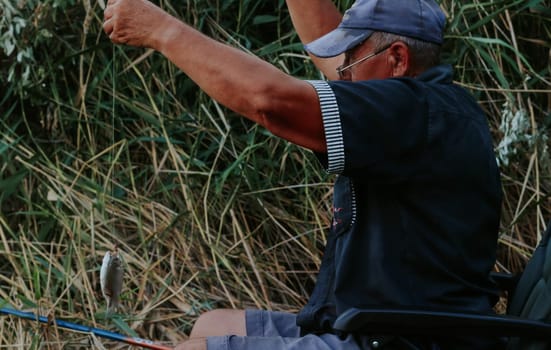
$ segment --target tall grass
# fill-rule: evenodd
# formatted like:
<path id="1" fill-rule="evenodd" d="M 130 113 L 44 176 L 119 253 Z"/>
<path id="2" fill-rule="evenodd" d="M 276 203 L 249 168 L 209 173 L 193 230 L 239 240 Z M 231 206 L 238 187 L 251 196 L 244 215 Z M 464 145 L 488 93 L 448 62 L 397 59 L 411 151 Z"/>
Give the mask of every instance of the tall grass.
<path id="1" fill-rule="evenodd" d="M 257 308 L 297 311 L 305 302 L 313 284 L 330 219 L 331 177 L 326 176 L 310 153 L 273 137 L 266 131 L 237 116 L 208 98 L 182 73 L 157 53 L 112 45 L 101 31 L 102 14 L 97 2 L 62 0 L 17 2 L 2 0 L 0 27 L 0 117 L 0 208 L 0 304 L 63 318 L 173 344 L 185 339 L 198 314 L 216 307 Z M 549 132 L 551 103 L 550 16 L 548 1 L 508 1 L 488 2 L 441 2 L 450 19 L 444 58 L 457 68 L 457 82 L 472 90 L 488 113 L 496 143 L 496 155 L 501 162 L 505 194 L 498 269 L 518 271 L 529 257 L 544 226 L 551 217 L 549 146 Z M 217 39 L 262 57 L 290 74 L 306 78 L 319 77 L 294 35 L 284 2 L 230 1 L 177 2 L 164 0 L 161 6 Z M 0 348 L 126 348 L 88 335 L 70 333 L 8 317 L 0 317 Z M 98 279 L 102 255 L 116 246 L 122 251 L 126 273 L 120 314 L 107 318 Z M 352 1 L 341 1 L 338 6 L 347 8 Z"/>

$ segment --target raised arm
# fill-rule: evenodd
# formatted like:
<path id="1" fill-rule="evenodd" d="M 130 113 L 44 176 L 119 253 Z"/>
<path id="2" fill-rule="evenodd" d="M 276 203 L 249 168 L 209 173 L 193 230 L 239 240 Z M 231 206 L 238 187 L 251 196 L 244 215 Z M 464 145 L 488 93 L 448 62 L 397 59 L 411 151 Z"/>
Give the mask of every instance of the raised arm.
<path id="1" fill-rule="evenodd" d="M 318 38 L 336 28 L 342 19 L 342 15 L 331 0 L 286 0 L 293 24 L 303 44 L 306 44 Z M 310 55 L 314 63 L 324 74 L 328 79 L 333 80 L 338 79 L 336 68 L 343 62 L 343 57 L 339 56 L 331 58 L 320 58 Z"/>
<path id="2" fill-rule="evenodd" d="M 171 16 L 150 2 L 143 0 L 109 0 L 105 13 L 104 29 L 113 42 L 137 46 L 150 47 L 160 52 L 175 64 L 206 92 L 211 97 L 227 107 L 264 126 L 274 134 L 292 142 L 315 151 L 322 152 L 326 150 L 321 113 L 317 95 L 311 84 L 287 75 L 265 61 L 207 37 L 181 21 Z"/>

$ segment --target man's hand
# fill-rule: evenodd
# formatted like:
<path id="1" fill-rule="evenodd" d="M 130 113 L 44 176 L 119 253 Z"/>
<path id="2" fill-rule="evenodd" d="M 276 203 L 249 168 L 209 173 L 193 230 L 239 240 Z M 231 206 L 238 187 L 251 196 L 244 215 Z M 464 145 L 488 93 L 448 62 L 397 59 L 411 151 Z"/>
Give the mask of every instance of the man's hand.
<path id="1" fill-rule="evenodd" d="M 105 32 L 114 43 L 142 47 L 148 47 L 158 49 L 159 43 L 164 34 L 163 30 L 167 28 L 167 21 L 171 21 L 172 17 L 154 4 L 146 0 L 109 0 L 104 11 L 104 21 L 103 28 Z"/>

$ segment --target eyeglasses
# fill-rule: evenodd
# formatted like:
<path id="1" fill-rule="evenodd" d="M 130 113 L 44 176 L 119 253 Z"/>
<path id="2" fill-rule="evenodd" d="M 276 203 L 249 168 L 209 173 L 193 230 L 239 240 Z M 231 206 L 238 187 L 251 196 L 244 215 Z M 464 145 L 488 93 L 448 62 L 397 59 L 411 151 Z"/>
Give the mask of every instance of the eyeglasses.
<path id="1" fill-rule="evenodd" d="M 345 66 L 344 64 L 338 67 L 337 68 L 336 70 L 340 79 L 344 79 L 346 71 L 348 70 L 352 67 L 369 59 L 375 56 L 388 49 L 391 45 L 392 44 L 389 44 L 385 46 L 374 52 L 352 63 L 348 64 Z"/>

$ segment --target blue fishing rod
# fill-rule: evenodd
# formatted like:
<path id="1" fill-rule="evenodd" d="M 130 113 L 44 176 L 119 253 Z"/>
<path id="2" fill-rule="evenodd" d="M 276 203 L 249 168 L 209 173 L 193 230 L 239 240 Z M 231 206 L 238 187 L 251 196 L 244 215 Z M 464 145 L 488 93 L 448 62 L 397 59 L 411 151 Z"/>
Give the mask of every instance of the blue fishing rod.
<path id="1" fill-rule="evenodd" d="M 58 327 L 64 329 L 86 333 L 93 334 L 100 337 L 133 345 L 148 349 L 159 350 L 171 350 L 174 348 L 154 343 L 153 341 L 134 337 L 129 337 L 124 335 L 98 328 L 90 327 L 66 321 L 49 318 L 45 316 L 41 316 L 30 312 L 25 312 L 9 308 L 0 308 L 0 314 L 12 315 L 21 318 L 39 322 L 46 324 L 54 324 Z"/>

